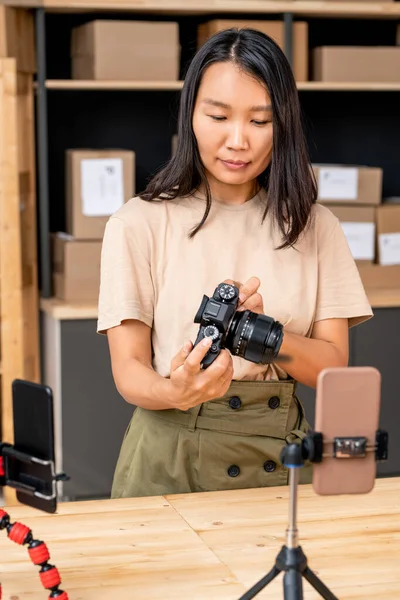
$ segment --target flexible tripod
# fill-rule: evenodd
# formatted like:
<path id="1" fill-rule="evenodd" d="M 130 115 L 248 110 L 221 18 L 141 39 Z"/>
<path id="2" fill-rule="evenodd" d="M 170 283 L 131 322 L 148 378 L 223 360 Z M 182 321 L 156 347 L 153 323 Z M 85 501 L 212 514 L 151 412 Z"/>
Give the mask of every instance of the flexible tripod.
<path id="1" fill-rule="evenodd" d="M 286 532 L 286 543 L 277 555 L 275 564 L 268 573 L 238 600 L 249 600 L 253 598 L 265 587 L 282 572 L 284 572 L 283 582 L 284 592 L 284 600 L 303 600 L 302 576 L 304 577 L 325 600 L 339 600 L 315 574 L 308 566 L 306 557 L 302 549 L 298 544 L 297 513 L 297 499 L 299 476 L 299 470 L 304 464 L 302 453 L 302 447 L 298 444 L 290 444 L 283 449 L 281 455 L 282 464 L 289 468 L 289 485 L 290 491 L 289 514 L 289 523 Z"/>
<path id="2" fill-rule="evenodd" d="M 45 501 L 50 501 L 50 512 L 54 512 L 52 502 L 56 497 L 55 481 L 69 479 L 64 473 L 56 475 L 54 471 L 54 465 L 52 461 L 45 461 L 28 454 L 16 450 L 12 444 L 0 443 L 0 487 L 7 485 L 18 491 L 28 493 L 31 497 L 35 497 Z M 34 538 L 32 530 L 21 522 L 11 522 L 10 516 L 4 509 L 0 507 L 0 531 L 5 530 L 9 539 L 15 543 L 27 546 L 29 557 L 33 564 L 40 567 L 39 578 L 44 588 L 50 593 L 48 600 L 68 600 L 68 593 L 60 589 L 61 577 L 58 569 L 50 562 L 50 553 L 48 547 L 43 541 Z M 43 480 L 38 477 L 31 479 L 30 484 L 23 482 L 25 468 L 33 465 L 42 467 Z M 2 596 L 2 587 L 0 583 L 0 600 Z M 49 494 L 48 484 L 52 488 Z M 44 506 L 43 510 L 48 507 Z"/>

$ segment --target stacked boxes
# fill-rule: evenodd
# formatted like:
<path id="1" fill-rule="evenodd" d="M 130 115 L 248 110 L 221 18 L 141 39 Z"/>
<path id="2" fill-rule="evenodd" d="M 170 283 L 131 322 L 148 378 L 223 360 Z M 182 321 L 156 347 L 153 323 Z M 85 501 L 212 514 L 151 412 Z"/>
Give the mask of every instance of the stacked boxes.
<path id="1" fill-rule="evenodd" d="M 66 154 L 66 231 L 53 236 L 53 280 L 55 297 L 68 302 L 81 302 L 97 300 L 99 290 L 101 245 L 105 227 L 109 217 L 135 194 L 135 152 L 124 150 L 68 150 Z"/>
<path id="2" fill-rule="evenodd" d="M 360 264 L 372 263 L 375 259 L 375 244 L 376 232 L 375 215 L 376 207 L 381 203 L 382 195 L 382 170 L 378 168 L 373 168 L 358 166 L 332 165 L 313 165 L 314 172 L 318 183 L 318 201 L 328 206 L 331 210 L 340 220 L 354 258 Z"/>
<path id="3" fill-rule="evenodd" d="M 366 287 L 380 287 L 387 288 L 400 286 L 400 204 L 382 203 L 382 169 L 369 167 L 336 165 L 312 165 L 318 184 L 318 201 L 325 205 L 339 218 L 353 256 L 359 267 L 361 276 Z"/>

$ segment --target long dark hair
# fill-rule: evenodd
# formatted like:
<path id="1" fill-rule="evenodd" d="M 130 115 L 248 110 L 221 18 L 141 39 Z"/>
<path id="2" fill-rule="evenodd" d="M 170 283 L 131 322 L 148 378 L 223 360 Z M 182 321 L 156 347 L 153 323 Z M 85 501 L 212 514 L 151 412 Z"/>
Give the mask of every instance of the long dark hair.
<path id="1" fill-rule="evenodd" d="M 266 86 L 271 99 L 273 119 L 273 146 L 271 163 L 258 178 L 258 184 L 269 193 L 263 219 L 264 220 L 269 210 L 283 237 L 283 242 L 279 248 L 293 246 L 309 223 L 312 205 L 316 202 L 317 190 L 315 179 L 311 167 L 301 120 L 301 114 L 297 88 L 291 68 L 284 54 L 275 41 L 258 30 L 232 28 L 218 33 L 212 37 L 199 49 L 188 68 L 181 96 L 178 123 L 178 143 L 175 155 L 150 181 L 140 196 L 145 200 L 151 201 L 162 196 L 170 199 L 191 194 L 202 184 L 206 192 L 206 209 L 201 222 L 191 231 L 191 236 L 195 235 L 207 219 L 211 206 L 212 198 L 204 167 L 202 163 L 192 125 L 193 112 L 200 83 L 205 70 L 211 65 L 218 62 L 233 62 Z"/>

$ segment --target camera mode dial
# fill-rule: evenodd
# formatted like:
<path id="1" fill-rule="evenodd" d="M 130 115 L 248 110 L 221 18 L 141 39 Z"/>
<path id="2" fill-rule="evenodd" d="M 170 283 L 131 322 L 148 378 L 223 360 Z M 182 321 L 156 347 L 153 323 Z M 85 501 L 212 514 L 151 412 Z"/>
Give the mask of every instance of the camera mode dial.
<path id="1" fill-rule="evenodd" d="M 236 295 L 236 291 L 234 287 L 228 284 L 223 284 L 219 286 L 219 290 L 218 290 L 220 297 L 224 300 L 232 300 Z"/>
<path id="2" fill-rule="evenodd" d="M 209 326 L 205 327 L 203 334 L 204 334 L 204 337 L 208 337 L 214 340 L 218 339 L 219 335 L 219 330 L 213 325 L 207 325 Z"/>

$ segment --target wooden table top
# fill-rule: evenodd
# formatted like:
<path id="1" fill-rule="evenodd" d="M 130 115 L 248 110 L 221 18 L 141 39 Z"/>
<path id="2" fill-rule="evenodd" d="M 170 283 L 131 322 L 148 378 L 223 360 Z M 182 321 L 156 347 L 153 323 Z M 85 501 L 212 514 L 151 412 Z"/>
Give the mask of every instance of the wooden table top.
<path id="1" fill-rule="evenodd" d="M 284 543 L 287 524 L 289 488 L 283 487 L 130 499 L 59 503 L 58 515 L 49 515 L 21 506 L 7 508 L 12 521 L 20 520 L 32 529 L 34 536 L 48 543 L 51 556 L 50 562 L 58 567 L 63 581 L 61 588 L 68 592 L 70 600 L 159 600 L 237 599 L 272 567 L 277 554 Z M 377 479 L 373 492 L 365 495 L 329 497 L 316 496 L 309 485 L 299 486 L 298 525 L 301 545 L 308 558 L 309 565 L 340 600 L 361 599 L 400 600 L 400 478 Z M 38 568 L 31 564 L 26 549 L 11 542 L 3 531 L 0 535 L 0 576 L 3 587 L 3 600 L 43 600 L 49 596 L 39 583 Z M 281 574 L 256 598 L 283 599 L 283 575 Z M 304 598 L 308 600 L 321 598 L 304 580 Z"/>

